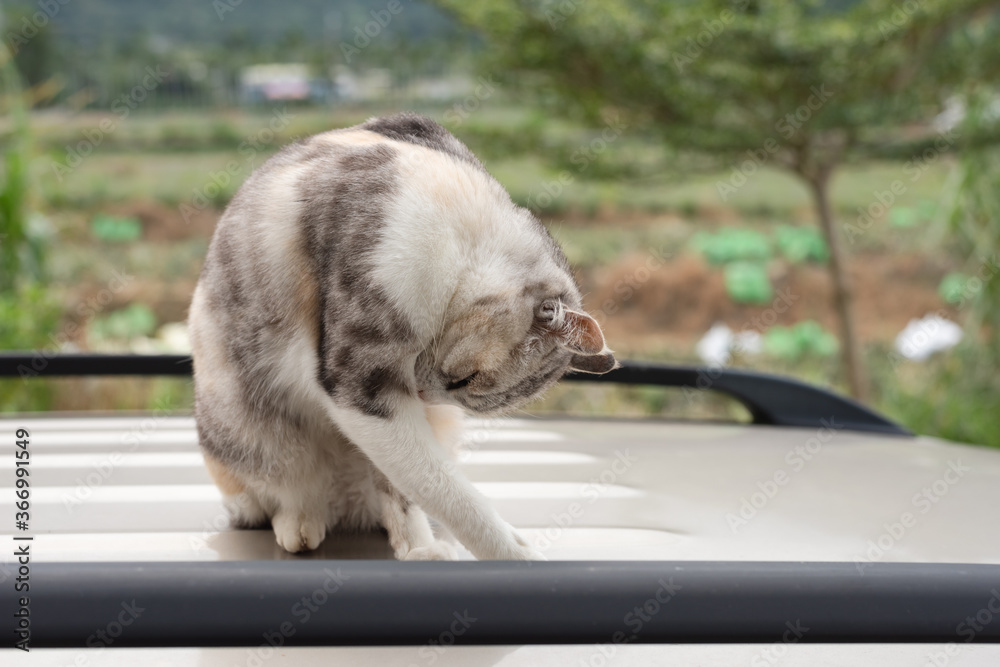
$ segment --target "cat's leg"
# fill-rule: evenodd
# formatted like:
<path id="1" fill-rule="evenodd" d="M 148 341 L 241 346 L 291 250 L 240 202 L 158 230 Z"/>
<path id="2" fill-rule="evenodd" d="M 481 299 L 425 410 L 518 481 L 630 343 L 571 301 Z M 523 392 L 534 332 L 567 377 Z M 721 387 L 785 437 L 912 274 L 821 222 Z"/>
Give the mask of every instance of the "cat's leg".
<path id="1" fill-rule="evenodd" d="M 543 556 L 525 542 L 445 456 L 435 439 L 425 415 L 425 406 L 418 398 L 401 392 L 377 414 L 332 399 L 328 404 L 328 408 L 339 429 L 355 443 L 402 494 L 448 527 L 452 534 L 479 559 L 520 560 L 544 560 Z"/>
<path id="2" fill-rule="evenodd" d="M 435 538 L 427 516 L 418 506 L 412 503 L 393 487 L 380 471 L 373 470 L 373 479 L 380 504 L 380 520 L 388 535 L 390 544 L 398 560 L 457 560 L 457 552 L 453 545 L 446 541 Z"/>
<path id="3" fill-rule="evenodd" d="M 271 522 L 277 543 L 288 552 L 295 553 L 316 549 L 325 538 L 330 521 L 329 510 L 329 497 L 331 490 L 329 475 L 329 465 L 324 456 L 314 447 L 304 446 L 285 449 L 279 468 L 281 472 L 278 479 L 267 483 L 265 490 L 274 508 L 271 518 Z"/>
<path id="4" fill-rule="evenodd" d="M 240 528 L 259 527 L 270 521 L 277 543 L 285 550 L 293 553 L 315 549 L 324 539 L 329 521 L 330 468 L 325 453 L 313 446 L 310 432 L 305 428 L 276 420 L 266 424 L 248 413 L 233 411 L 240 426 L 235 430 L 203 418 L 199 429 L 201 443 L 207 469 L 220 490 L 233 527 Z"/>
<path id="5" fill-rule="evenodd" d="M 296 490 L 285 490 L 276 494 L 278 508 L 270 519 L 277 543 L 288 552 L 297 553 L 316 549 L 326 537 L 326 517 L 317 511 L 315 506 L 303 501 L 303 495 Z"/>
<path id="6" fill-rule="evenodd" d="M 214 456 L 203 450 L 203 455 L 208 472 L 223 495 L 223 504 L 230 519 L 230 524 L 235 528 L 256 528 L 264 525 L 268 522 L 269 516 L 256 493 L 249 489 L 239 475 Z"/>

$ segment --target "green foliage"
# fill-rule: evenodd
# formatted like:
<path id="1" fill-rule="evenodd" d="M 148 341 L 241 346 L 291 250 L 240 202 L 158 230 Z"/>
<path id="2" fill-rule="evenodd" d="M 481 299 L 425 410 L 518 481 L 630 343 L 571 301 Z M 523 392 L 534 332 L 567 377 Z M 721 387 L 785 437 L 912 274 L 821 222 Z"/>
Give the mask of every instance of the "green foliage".
<path id="1" fill-rule="evenodd" d="M 765 235 L 754 230 L 742 228 L 725 228 L 714 234 L 703 232 L 697 233 L 691 240 L 693 247 L 704 254 L 707 260 L 713 264 L 724 264 L 739 260 L 754 260 L 763 261 L 769 259 L 772 253 L 769 241 Z"/>
<path id="2" fill-rule="evenodd" d="M 1 152 L 0 179 L 0 289 L 13 289 L 17 283 L 25 279 L 38 280 L 42 278 L 42 249 L 39 236 L 33 232 L 28 201 L 29 188 L 30 136 L 26 110 L 22 96 L 20 80 L 5 46 L 0 46 L 0 103 L 10 108 L 12 123 L 12 131 L 4 140 Z"/>
<path id="3" fill-rule="evenodd" d="M 764 264 L 756 262 L 738 261 L 726 265 L 724 272 L 726 289 L 730 297 L 737 303 L 756 304 L 762 304 L 770 302 L 773 297 L 773 290 Z"/>
<path id="4" fill-rule="evenodd" d="M 913 207 L 896 205 L 891 208 L 889 216 L 889 222 L 891 226 L 899 228 L 907 228 L 915 226 L 923 222 L 927 222 L 933 219 L 937 209 L 936 205 L 932 202 L 924 200 L 920 202 L 917 206 Z"/>
<path id="5" fill-rule="evenodd" d="M 0 349 L 14 349 L 27 350 L 51 347 L 52 343 L 50 336 L 56 334 L 62 312 L 62 304 L 42 285 L 35 283 L 21 283 L 16 289 L 9 291 L 0 291 Z"/>
<path id="6" fill-rule="evenodd" d="M 963 293 L 968 282 L 969 277 L 962 273 L 958 272 L 953 272 L 946 275 L 942 280 L 939 286 L 938 291 L 942 299 L 946 302 L 953 305 L 958 304 L 963 301 Z"/>
<path id="7" fill-rule="evenodd" d="M 62 314 L 62 304 L 42 285 L 21 281 L 14 290 L 0 290 L 0 350 L 51 350 L 54 344 L 51 337 L 57 334 Z M 46 409 L 51 403 L 53 394 L 51 385 L 43 381 L 33 380 L 26 381 L 18 378 L 0 382 L 0 412 Z"/>
<path id="8" fill-rule="evenodd" d="M 949 222 L 951 240 L 967 258 L 963 271 L 950 273 L 940 282 L 939 293 L 947 302 L 957 307 L 963 316 L 963 327 L 967 333 L 961 344 L 947 353 L 936 355 L 928 363 L 921 382 L 913 382 L 906 376 L 914 373 L 911 363 L 901 362 L 893 369 L 885 399 L 885 409 L 918 432 L 970 443 L 1000 447 L 1000 362 L 1000 230 L 1000 148 L 982 144 L 967 147 L 960 159 L 961 181 Z M 995 92 L 985 86 L 972 92 L 962 132 L 972 136 L 997 123 L 989 111 Z"/>
<path id="9" fill-rule="evenodd" d="M 791 262 L 798 263 L 809 261 L 824 263 L 829 260 L 829 248 L 819 231 L 813 228 L 797 227 L 782 225 L 776 229 L 776 244 L 781 253 Z"/>
<path id="10" fill-rule="evenodd" d="M 818 323 L 812 320 L 806 320 L 798 323 L 792 327 L 776 326 L 769 328 L 764 337 L 764 349 L 767 354 L 787 361 L 797 361 L 809 355 L 821 356 L 828 356 L 836 354 L 838 347 L 836 337 L 831 333 L 827 331 Z"/>
<path id="11" fill-rule="evenodd" d="M 828 4 L 795 0 L 664 2 L 657 0 L 610 0 L 606 2 L 525 3 L 520 0 L 436 0 L 467 24 L 477 28 L 491 47 L 489 71 L 506 73 L 508 83 L 529 81 L 541 100 L 557 113 L 579 116 L 594 124 L 650 128 L 672 149 L 698 151 L 732 167 L 729 176 L 716 182 L 717 197 L 726 203 L 767 165 L 779 165 L 793 172 L 810 190 L 817 219 L 828 240 L 840 233 L 829 200 L 830 178 L 847 159 L 891 156 L 905 160 L 929 148 L 935 156 L 955 148 L 956 140 L 943 140 L 928 124 L 946 99 L 964 95 L 971 82 L 980 81 L 988 91 L 1000 86 L 1000 70 L 991 64 L 1000 60 L 1000 29 L 995 0 L 928 0 L 903 6 L 896 0 Z M 852 295 L 844 268 L 848 263 L 839 244 L 832 244 L 830 264 L 843 344 L 842 370 L 854 396 L 864 398 L 868 389 L 851 312 Z M 980 127 L 975 134 L 963 134 L 962 143 L 1000 143 L 1000 129 Z"/>
<path id="12" fill-rule="evenodd" d="M 558 226 L 550 229 L 551 233 L 561 245 L 571 265 L 575 267 L 591 267 L 609 264 L 620 257 L 626 251 L 629 240 L 616 229 L 607 227 L 592 227 Z"/>
<path id="13" fill-rule="evenodd" d="M 576 114 L 602 125 L 617 114 L 631 127 L 653 127 L 671 146 L 692 148 L 714 154 L 729 163 L 756 155 L 788 166 L 808 180 L 835 166 L 848 154 L 875 156 L 891 152 L 909 157 L 916 142 L 899 130 L 904 123 L 926 121 L 949 95 L 959 93 L 973 75 L 996 83 L 1000 72 L 976 63 L 996 62 L 999 26 L 996 20 L 975 20 L 978 13 L 995 5 L 992 0 L 925 0 L 899 18 L 899 0 L 876 0 L 822 8 L 795 0 L 737 3 L 724 0 L 684 3 L 649 0 L 616 0 L 599 3 L 524 3 L 519 0 L 498 0 L 470 3 L 459 0 L 436 0 L 466 24 L 477 29 L 491 48 L 487 70 L 507 76 L 507 83 L 530 81 L 540 100 L 562 114 Z"/>
<path id="14" fill-rule="evenodd" d="M 884 411 L 918 433 L 940 437 L 955 441 L 1000 448 L 1000 417 L 996 408 L 1000 403 L 1000 376 L 996 372 L 1000 359 L 987 347 L 974 343 L 964 342 L 945 354 L 937 354 L 925 364 L 927 368 L 917 369 L 912 362 L 902 362 L 900 367 L 891 369 L 881 406 Z"/>
<path id="15" fill-rule="evenodd" d="M 112 340 L 117 341 L 127 341 L 133 338 L 152 334 L 156 327 L 156 317 L 152 310 L 144 304 L 134 303 L 124 308 L 94 319 L 90 326 L 88 334 L 90 339 L 96 342 Z"/>
<path id="16" fill-rule="evenodd" d="M 142 235 L 142 225 L 138 219 L 125 217 L 118 217 L 105 214 L 97 214 L 91 222 L 91 231 L 97 239 L 110 242 L 124 242 L 138 240 Z"/>

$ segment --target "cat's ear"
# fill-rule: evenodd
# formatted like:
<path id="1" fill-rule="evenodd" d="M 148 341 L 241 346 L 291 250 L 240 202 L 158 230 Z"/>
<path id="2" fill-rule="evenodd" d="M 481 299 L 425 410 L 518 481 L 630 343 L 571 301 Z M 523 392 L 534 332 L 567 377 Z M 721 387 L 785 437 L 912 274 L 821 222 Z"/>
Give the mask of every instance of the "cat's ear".
<path id="1" fill-rule="evenodd" d="M 600 327 L 596 320 L 586 313 L 566 309 L 563 314 L 562 325 L 555 330 L 556 335 L 560 338 L 560 342 L 572 351 L 585 355 L 596 355 L 605 350 L 605 340 Z"/>
<path id="2" fill-rule="evenodd" d="M 609 349 L 607 352 L 595 355 L 583 355 L 577 354 L 573 355 L 570 366 L 572 370 L 585 373 L 602 374 L 606 373 L 620 366 L 612 353 Z"/>
<path id="3" fill-rule="evenodd" d="M 547 300 L 539 306 L 535 317 L 549 329 L 550 333 L 558 338 L 560 344 L 576 353 L 572 357 L 571 367 L 575 370 L 592 373 L 605 373 L 616 367 L 617 363 L 611 350 L 607 348 L 603 334 L 597 321 L 587 313 L 568 309 L 559 301 Z"/>

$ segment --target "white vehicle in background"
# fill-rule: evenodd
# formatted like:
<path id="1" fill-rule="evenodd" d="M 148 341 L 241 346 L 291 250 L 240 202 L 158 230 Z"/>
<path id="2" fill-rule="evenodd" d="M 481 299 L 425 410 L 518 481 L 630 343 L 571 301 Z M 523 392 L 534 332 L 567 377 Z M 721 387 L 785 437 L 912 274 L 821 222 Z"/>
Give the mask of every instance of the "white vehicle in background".
<path id="1" fill-rule="evenodd" d="M 12 645 L 27 626 L 31 652 L 9 651 L 2 664 L 337 665 L 1000 665 L 1000 452 L 914 435 L 848 399 L 796 381 L 748 372 L 628 364 L 608 375 L 566 378 L 576 381 L 646 384 L 722 392 L 744 404 L 754 424 L 621 419 L 530 418 L 473 423 L 461 468 L 507 520 L 549 558 L 544 562 L 438 562 L 396 562 L 383 534 L 331 534 L 316 552 L 292 556 L 278 548 L 269 530 L 230 530 L 217 490 L 204 470 L 192 417 L 157 414 L 19 415 L 1 419 L 6 442 L 26 441 L 30 473 L 18 478 L 16 455 L 7 455 L 4 496 L 14 503 L 19 478 L 29 479 L 30 517 L 21 531 L 10 512 L 8 544 L 30 545 L 27 565 L 8 554 L 0 577 Z M 42 375 L 185 375 L 191 370 L 184 357 L 67 355 L 49 358 Z M 16 376 L 30 356 L 0 354 L 0 376 Z M 30 575 L 29 603 L 21 605 L 14 583 Z"/>

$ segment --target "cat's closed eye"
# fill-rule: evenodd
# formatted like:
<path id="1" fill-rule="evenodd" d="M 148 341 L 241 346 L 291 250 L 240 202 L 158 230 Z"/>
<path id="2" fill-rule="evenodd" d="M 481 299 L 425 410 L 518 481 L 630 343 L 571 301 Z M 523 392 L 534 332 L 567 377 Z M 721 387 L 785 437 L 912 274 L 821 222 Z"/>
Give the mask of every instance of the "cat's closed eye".
<path id="1" fill-rule="evenodd" d="M 447 385 L 446 389 L 449 391 L 456 390 L 464 387 L 468 385 L 478 374 L 478 372 L 475 372 L 470 375 L 460 380 L 451 382 Z"/>

